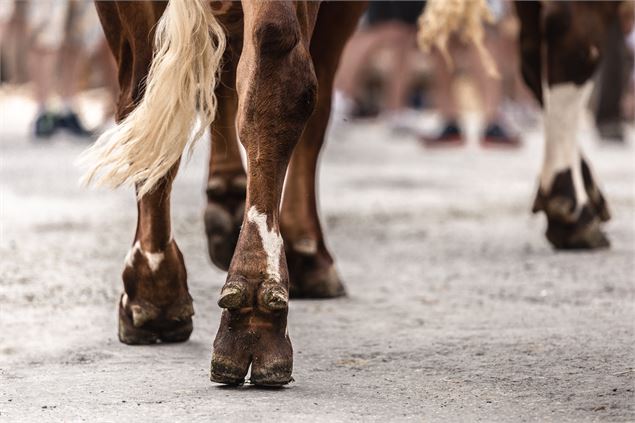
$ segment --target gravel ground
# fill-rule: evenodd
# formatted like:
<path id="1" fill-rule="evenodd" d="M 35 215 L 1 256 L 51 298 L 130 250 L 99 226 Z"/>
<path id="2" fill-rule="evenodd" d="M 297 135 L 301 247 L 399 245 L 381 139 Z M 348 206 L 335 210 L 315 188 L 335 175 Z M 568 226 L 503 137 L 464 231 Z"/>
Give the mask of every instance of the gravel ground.
<path id="1" fill-rule="evenodd" d="M 536 186 L 542 142 L 539 130 L 527 131 L 522 151 L 485 151 L 471 143 L 467 148 L 449 151 L 425 151 L 409 136 L 398 136 L 377 124 L 363 124 L 334 130 L 321 166 L 322 213 L 331 246 L 350 294 L 348 298 L 328 301 L 293 301 L 288 324 L 295 351 L 295 382 L 285 389 L 225 388 L 208 382 L 211 343 L 221 312 L 215 303 L 226 275 L 209 265 L 202 223 L 205 143 L 177 177 L 173 205 L 174 233 L 185 255 L 196 312 L 194 336 L 186 344 L 131 347 L 119 343 L 116 334 L 116 302 L 121 288 L 120 271 L 134 231 L 136 211 L 132 190 L 84 190 L 77 185 L 80 171 L 71 164 L 84 145 L 62 137 L 38 146 L 14 129 L 5 102 L 1 129 L 0 178 L 0 420 L 7 421 L 300 421 L 594 421 L 635 421 L 635 280 L 634 254 L 635 148 L 596 145 L 586 129 L 580 130 L 615 215 L 606 227 L 614 246 L 601 252 L 555 253 L 543 239 L 544 217 L 528 213 Z"/>

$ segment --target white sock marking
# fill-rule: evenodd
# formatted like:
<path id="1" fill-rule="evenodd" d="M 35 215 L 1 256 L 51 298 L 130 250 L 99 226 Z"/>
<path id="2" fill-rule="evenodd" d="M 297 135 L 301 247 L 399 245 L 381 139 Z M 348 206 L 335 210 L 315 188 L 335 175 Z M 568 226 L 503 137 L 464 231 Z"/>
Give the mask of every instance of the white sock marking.
<path id="1" fill-rule="evenodd" d="M 263 248 L 267 256 L 267 272 L 269 277 L 277 281 L 281 281 L 280 268 L 280 259 L 283 243 L 282 237 L 280 235 L 275 229 L 269 230 L 267 224 L 267 215 L 258 212 L 254 205 L 249 210 L 247 215 L 249 222 L 254 223 L 256 226 L 262 242 Z"/>
<path id="2" fill-rule="evenodd" d="M 580 148 L 577 141 L 577 132 L 580 120 L 584 113 L 593 85 L 591 81 L 581 86 L 571 83 L 556 84 L 550 87 L 545 85 L 544 89 L 545 111 L 545 152 L 543 166 L 540 177 L 541 188 L 546 191 L 550 189 L 555 175 L 560 172 L 571 169 L 574 188 L 578 207 L 587 202 L 587 196 L 582 179 Z"/>

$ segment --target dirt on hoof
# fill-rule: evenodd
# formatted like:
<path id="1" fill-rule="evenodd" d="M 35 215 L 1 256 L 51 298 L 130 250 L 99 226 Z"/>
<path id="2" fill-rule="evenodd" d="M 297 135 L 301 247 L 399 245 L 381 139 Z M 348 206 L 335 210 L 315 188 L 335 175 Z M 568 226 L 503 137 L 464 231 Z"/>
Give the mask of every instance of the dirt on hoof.
<path id="1" fill-rule="evenodd" d="M 188 340 L 193 330 L 193 325 L 191 315 L 185 314 L 181 316 L 170 316 L 166 313 L 161 313 L 155 316 L 150 320 L 141 323 L 135 322 L 129 310 L 129 307 L 124 307 L 123 302 L 125 294 L 123 294 L 119 303 L 119 315 L 118 337 L 121 342 L 130 345 L 143 345 L 152 344 L 160 342 L 169 343 L 184 342 Z"/>
<path id="2" fill-rule="evenodd" d="M 210 376 L 212 382 L 230 385 L 243 384 L 251 365 L 250 384 L 266 386 L 281 386 L 292 382 L 293 358 L 293 352 L 290 340 L 286 331 L 287 310 L 273 312 L 256 308 L 245 308 L 233 310 L 223 310 L 221 321 L 213 346 Z"/>

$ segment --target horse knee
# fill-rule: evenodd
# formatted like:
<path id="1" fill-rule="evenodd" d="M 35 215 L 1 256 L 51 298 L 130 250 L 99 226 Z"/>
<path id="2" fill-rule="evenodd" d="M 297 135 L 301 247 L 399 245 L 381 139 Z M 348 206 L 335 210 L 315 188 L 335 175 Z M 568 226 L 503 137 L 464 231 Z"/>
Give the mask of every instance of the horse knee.
<path id="1" fill-rule="evenodd" d="M 310 55 L 305 46 L 295 40 L 293 34 L 277 24 L 273 26 L 266 24 L 256 30 L 259 49 L 254 56 L 251 70 L 241 83 L 248 85 L 242 97 L 238 120 L 238 132 L 242 143 L 246 142 L 250 131 L 257 127 L 259 136 L 273 137 L 280 141 L 291 140 L 297 141 L 308 119 L 314 111 L 317 99 L 317 80 Z M 280 44 L 273 41 L 284 39 Z"/>
<path id="2" fill-rule="evenodd" d="M 277 21 L 269 20 L 265 20 L 258 23 L 254 30 L 254 39 L 257 51 L 264 56 L 271 56 L 276 57 L 286 55 L 297 45 L 300 40 L 300 32 L 297 23 L 294 23 L 289 17 L 283 16 L 283 18 Z"/>

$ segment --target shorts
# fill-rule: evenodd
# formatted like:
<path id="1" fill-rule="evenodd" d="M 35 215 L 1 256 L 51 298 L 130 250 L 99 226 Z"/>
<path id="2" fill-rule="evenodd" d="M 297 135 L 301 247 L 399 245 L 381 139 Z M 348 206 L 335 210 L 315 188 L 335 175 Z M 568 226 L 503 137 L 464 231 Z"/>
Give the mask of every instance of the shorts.
<path id="1" fill-rule="evenodd" d="M 399 22 L 411 26 L 415 26 L 418 18 L 422 12 L 426 1 L 398 1 L 370 1 L 368 7 L 366 18 L 366 22 L 369 27 L 375 25 L 388 22 Z"/>

